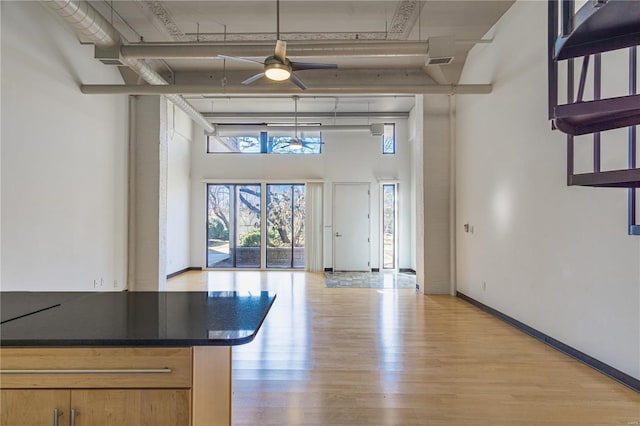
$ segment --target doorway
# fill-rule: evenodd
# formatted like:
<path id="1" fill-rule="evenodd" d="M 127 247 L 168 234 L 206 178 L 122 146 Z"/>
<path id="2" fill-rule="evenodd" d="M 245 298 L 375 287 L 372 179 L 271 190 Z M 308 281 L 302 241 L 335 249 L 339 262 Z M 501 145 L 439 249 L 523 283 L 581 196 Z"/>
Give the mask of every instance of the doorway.
<path id="1" fill-rule="evenodd" d="M 370 271 L 370 183 L 335 183 L 333 189 L 333 271 Z"/>

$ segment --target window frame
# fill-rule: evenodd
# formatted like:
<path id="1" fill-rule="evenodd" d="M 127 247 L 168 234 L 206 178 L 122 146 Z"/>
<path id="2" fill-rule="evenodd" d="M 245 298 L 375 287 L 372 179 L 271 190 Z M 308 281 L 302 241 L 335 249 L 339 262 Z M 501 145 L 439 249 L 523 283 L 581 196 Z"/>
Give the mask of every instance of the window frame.
<path id="1" fill-rule="evenodd" d="M 379 209 L 380 213 L 379 228 L 379 247 L 380 271 L 398 271 L 399 269 L 399 216 L 399 182 L 395 180 L 384 180 L 379 182 Z M 384 232 L 384 210 L 385 206 L 384 189 L 388 186 L 392 186 L 394 198 L 393 203 L 393 268 L 386 268 L 384 258 L 385 253 Z"/>
<path id="2" fill-rule="evenodd" d="M 319 145 L 316 153 L 309 148 L 298 150 L 290 150 L 287 152 L 283 152 L 273 151 L 273 146 L 272 139 L 278 137 L 283 137 L 279 135 L 269 135 L 269 130 L 258 133 L 258 137 L 261 150 L 253 152 L 233 151 L 223 151 L 219 152 L 211 150 L 211 143 L 210 138 L 215 135 L 206 134 L 205 145 L 206 154 L 241 154 L 245 155 L 250 154 L 281 155 L 322 155 L 322 145 L 324 144 L 322 131 L 318 131 L 318 140 L 309 142 Z M 255 137 L 255 135 L 248 133 L 245 135 L 238 135 L 235 137 Z M 303 132 L 304 130 L 304 126 L 299 126 L 298 131 Z M 304 138 L 300 137 L 298 138 L 304 142 Z M 291 135 L 292 138 L 295 135 Z"/>

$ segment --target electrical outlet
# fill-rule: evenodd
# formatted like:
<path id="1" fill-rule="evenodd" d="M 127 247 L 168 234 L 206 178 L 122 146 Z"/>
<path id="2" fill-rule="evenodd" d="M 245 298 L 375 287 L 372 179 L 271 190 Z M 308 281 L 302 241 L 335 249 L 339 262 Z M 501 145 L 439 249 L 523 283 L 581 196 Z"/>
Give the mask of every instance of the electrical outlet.
<path id="1" fill-rule="evenodd" d="M 118 281 L 116 280 L 114 280 L 113 287 L 115 289 L 119 288 L 118 287 Z"/>
<path id="2" fill-rule="evenodd" d="M 482 286 L 482 290 L 485 291 L 486 291 L 486 283 L 487 282 L 483 281 Z"/>
<path id="3" fill-rule="evenodd" d="M 97 281 L 95 278 L 93 281 L 93 287 L 96 288 L 97 288 Z"/>
<path id="4" fill-rule="evenodd" d="M 100 278 L 100 287 L 103 287 L 104 285 L 104 279 L 102 278 Z"/>

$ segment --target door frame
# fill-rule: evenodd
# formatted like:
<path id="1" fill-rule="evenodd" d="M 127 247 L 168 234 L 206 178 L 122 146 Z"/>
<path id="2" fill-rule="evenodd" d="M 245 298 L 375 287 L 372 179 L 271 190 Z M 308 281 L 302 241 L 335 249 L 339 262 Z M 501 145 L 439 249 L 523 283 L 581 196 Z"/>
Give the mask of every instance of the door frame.
<path id="1" fill-rule="evenodd" d="M 368 259 L 368 263 L 369 271 L 371 271 L 371 182 L 334 182 L 332 186 L 332 229 L 331 237 L 332 241 L 332 269 L 336 271 L 336 238 L 334 230 L 336 214 L 336 205 L 335 201 L 336 187 L 339 186 L 355 185 L 362 186 L 366 185 L 368 193 L 368 202 L 367 207 L 368 219 L 368 232 L 367 237 L 369 242 Z"/>

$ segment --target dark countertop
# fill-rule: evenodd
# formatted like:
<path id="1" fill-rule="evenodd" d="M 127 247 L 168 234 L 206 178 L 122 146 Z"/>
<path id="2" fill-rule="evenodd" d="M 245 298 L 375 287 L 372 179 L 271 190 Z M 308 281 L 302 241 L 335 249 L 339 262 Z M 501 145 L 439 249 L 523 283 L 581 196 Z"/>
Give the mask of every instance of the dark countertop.
<path id="1" fill-rule="evenodd" d="M 29 346 L 33 347 L 56 346 L 198 346 L 203 345 L 226 346 L 245 344 L 253 340 L 275 299 L 275 294 L 264 291 L 257 294 L 234 292 L 6 292 L 0 292 L 0 346 Z"/>

